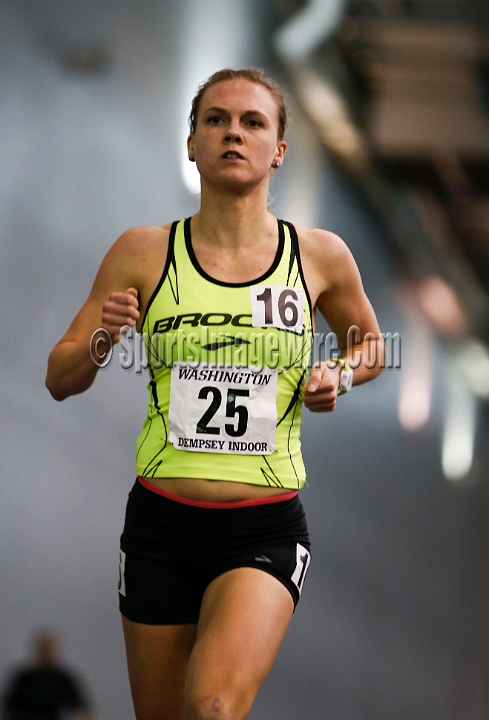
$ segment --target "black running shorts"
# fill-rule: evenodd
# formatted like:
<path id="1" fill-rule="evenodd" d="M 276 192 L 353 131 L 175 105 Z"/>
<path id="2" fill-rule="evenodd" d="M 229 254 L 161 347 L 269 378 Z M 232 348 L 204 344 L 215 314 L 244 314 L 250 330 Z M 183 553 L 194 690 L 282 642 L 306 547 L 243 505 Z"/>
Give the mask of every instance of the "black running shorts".
<path id="1" fill-rule="evenodd" d="M 240 567 L 254 567 L 273 575 L 289 590 L 296 607 L 310 560 L 310 544 L 304 511 L 297 494 L 270 499 L 237 503 L 202 503 L 186 500 L 160 490 L 143 480 L 137 480 L 129 494 L 124 529 L 121 539 L 119 591 L 120 609 L 123 616 L 135 622 L 159 625 L 197 623 L 203 594 L 212 580 L 229 570 Z"/>

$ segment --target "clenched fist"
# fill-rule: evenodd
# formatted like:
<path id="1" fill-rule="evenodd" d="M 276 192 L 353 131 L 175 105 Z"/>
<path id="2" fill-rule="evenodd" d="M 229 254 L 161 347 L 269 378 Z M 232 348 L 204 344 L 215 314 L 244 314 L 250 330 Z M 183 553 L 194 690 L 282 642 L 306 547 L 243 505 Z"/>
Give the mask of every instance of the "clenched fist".
<path id="1" fill-rule="evenodd" d="M 138 292 L 135 288 L 131 287 L 124 292 L 114 292 L 110 294 L 102 309 L 102 326 L 111 336 L 113 343 L 119 342 L 121 337 L 130 327 L 134 327 L 140 315 L 138 297 Z"/>
<path id="2" fill-rule="evenodd" d="M 311 412 L 330 412 L 335 409 L 339 386 L 339 374 L 342 368 L 338 363 L 334 369 L 331 369 L 326 362 L 322 362 L 313 367 L 309 378 L 304 386 L 303 393 L 303 398 L 304 404 Z"/>

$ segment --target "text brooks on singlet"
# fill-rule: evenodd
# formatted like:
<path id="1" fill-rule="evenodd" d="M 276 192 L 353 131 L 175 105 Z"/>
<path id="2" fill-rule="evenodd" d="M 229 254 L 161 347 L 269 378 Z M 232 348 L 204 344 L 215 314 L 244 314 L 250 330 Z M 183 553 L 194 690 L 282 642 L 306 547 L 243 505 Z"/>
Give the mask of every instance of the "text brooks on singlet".
<path id="1" fill-rule="evenodd" d="M 192 248 L 190 222 L 189 218 L 172 224 L 165 268 L 147 308 L 142 327 L 148 361 L 149 381 L 148 413 L 136 445 L 136 462 L 138 475 L 149 478 L 187 477 L 241 482 L 272 487 L 298 489 L 305 483 L 305 470 L 301 452 L 300 433 L 302 394 L 312 343 L 311 305 L 301 266 L 297 234 L 292 224 L 278 220 L 279 242 L 275 259 L 268 271 L 256 280 L 244 283 L 228 283 L 212 279 L 199 265 Z"/>

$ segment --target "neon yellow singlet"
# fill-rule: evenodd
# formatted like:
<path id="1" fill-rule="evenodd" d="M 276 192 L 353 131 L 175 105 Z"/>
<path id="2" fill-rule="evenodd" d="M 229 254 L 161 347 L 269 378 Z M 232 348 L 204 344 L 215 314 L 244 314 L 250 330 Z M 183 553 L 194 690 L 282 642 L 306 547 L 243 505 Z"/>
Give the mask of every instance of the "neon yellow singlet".
<path id="1" fill-rule="evenodd" d="M 293 225 L 278 220 L 279 244 L 274 262 L 266 273 L 254 281 L 243 283 L 227 283 L 211 279 L 199 265 L 192 248 L 189 218 L 172 224 L 166 264 L 161 279 L 150 300 L 142 326 L 148 360 L 149 382 L 148 414 L 136 444 L 136 462 L 138 475 L 149 478 L 182 477 L 234 481 L 266 486 L 297 489 L 305 483 L 305 471 L 300 446 L 301 393 L 307 370 L 312 341 L 311 305 L 301 266 L 297 235 Z"/>

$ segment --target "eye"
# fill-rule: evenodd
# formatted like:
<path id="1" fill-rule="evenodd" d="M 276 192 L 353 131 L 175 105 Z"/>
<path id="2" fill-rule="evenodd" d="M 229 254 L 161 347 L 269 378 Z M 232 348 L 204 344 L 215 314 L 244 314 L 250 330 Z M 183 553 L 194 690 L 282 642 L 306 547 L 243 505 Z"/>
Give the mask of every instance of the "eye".
<path id="1" fill-rule="evenodd" d="M 252 127 L 262 127 L 263 125 L 264 124 L 260 121 L 252 118 L 248 120 L 248 125 Z"/>
<path id="2" fill-rule="evenodd" d="M 221 117 L 217 115 L 213 115 L 213 116 L 208 117 L 207 122 L 209 124 L 215 125 L 219 124 L 222 120 L 222 118 Z"/>

